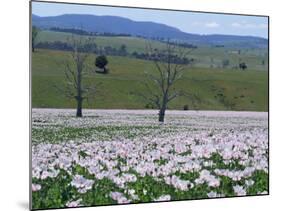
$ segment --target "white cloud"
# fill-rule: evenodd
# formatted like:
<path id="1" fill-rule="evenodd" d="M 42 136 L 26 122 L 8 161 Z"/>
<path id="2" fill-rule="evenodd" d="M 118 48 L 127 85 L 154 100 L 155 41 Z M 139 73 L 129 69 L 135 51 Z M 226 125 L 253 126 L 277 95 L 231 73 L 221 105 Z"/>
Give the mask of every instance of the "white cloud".
<path id="1" fill-rule="evenodd" d="M 217 22 L 209 22 L 204 24 L 206 25 L 204 26 L 211 28 L 216 28 L 220 26 Z"/>
<path id="2" fill-rule="evenodd" d="M 245 22 L 238 23 L 240 22 L 235 22 L 231 24 L 232 27 L 239 28 L 243 28 L 248 29 L 246 28 L 260 29 L 264 29 L 268 27 L 267 24 L 257 24 Z"/>
<path id="3" fill-rule="evenodd" d="M 192 25 L 197 26 L 201 26 L 211 28 L 216 28 L 220 26 L 221 25 L 216 22 L 212 21 L 213 22 L 193 22 Z"/>

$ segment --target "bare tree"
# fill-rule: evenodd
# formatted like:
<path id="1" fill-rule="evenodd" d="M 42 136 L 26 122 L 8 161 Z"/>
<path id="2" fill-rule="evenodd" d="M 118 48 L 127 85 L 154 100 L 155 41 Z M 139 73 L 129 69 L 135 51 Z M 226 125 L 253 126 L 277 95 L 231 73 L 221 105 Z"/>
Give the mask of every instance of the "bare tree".
<path id="1" fill-rule="evenodd" d="M 150 59 L 153 63 L 155 67 L 156 71 L 148 73 L 146 72 L 147 79 L 143 83 L 147 90 L 147 93 L 138 93 L 141 97 L 145 99 L 148 103 L 154 105 L 159 109 L 158 118 L 159 122 L 164 122 L 165 112 L 170 102 L 178 97 L 183 96 L 187 97 L 193 100 L 199 100 L 199 98 L 195 95 L 179 89 L 175 86 L 180 79 L 182 79 L 184 70 L 186 70 L 185 65 L 180 62 L 178 62 L 179 58 L 183 59 L 194 50 L 180 47 L 172 43 L 168 40 L 166 44 L 166 48 L 161 54 L 161 59 L 159 53 L 157 49 L 153 49 L 150 43 L 148 43 L 146 48 L 149 55 L 153 55 Z"/>
<path id="2" fill-rule="evenodd" d="M 94 46 L 94 41 L 92 37 L 75 36 L 73 35 L 68 41 L 72 48 L 69 56 L 70 58 L 65 61 L 65 67 L 64 71 L 65 77 L 65 86 L 62 90 L 56 86 L 59 89 L 65 94 L 67 98 L 74 99 L 76 100 L 76 117 L 82 117 L 82 107 L 84 100 L 90 101 L 88 100 L 93 97 L 97 90 L 98 84 L 93 84 L 93 81 L 87 84 L 85 83 L 84 78 L 86 75 L 95 73 L 91 71 L 92 67 L 86 63 L 89 61 L 89 57 L 92 55 L 91 46 Z"/>
<path id="3" fill-rule="evenodd" d="M 35 52 L 35 43 L 37 36 L 39 32 L 39 29 L 37 27 L 33 26 L 32 27 L 32 52 Z"/>

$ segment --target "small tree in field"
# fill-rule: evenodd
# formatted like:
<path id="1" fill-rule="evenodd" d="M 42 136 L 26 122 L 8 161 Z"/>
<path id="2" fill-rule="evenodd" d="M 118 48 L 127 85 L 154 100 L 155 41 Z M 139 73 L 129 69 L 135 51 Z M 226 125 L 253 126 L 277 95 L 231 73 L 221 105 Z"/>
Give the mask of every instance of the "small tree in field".
<path id="1" fill-rule="evenodd" d="M 39 33 L 39 29 L 37 27 L 33 26 L 32 27 L 32 44 L 31 42 L 32 46 L 32 52 L 35 52 L 35 43 L 38 33 Z"/>
<path id="2" fill-rule="evenodd" d="M 247 66 L 245 62 L 243 62 L 239 64 L 239 68 L 243 70 L 246 70 L 247 68 Z"/>
<path id="3" fill-rule="evenodd" d="M 146 88 L 147 93 L 139 93 L 144 99 L 154 106 L 159 109 L 158 118 L 159 122 L 164 122 L 165 117 L 165 113 L 169 103 L 178 97 L 183 96 L 198 100 L 200 99 L 194 95 L 182 90 L 178 89 L 176 86 L 177 82 L 182 79 L 183 73 L 186 69 L 187 65 L 177 63 L 174 59 L 179 58 L 184 59 L 194 49 L 187 49 L 171 43 L 167 41 L 165 50 L 161 54 L 161 59 L 159 53 L 155 51 L 148 42 L 147 49 L 147 55 L 154 55 L 150 59 L 153 63 L 155 67 L 155 72 L 146 73 L 147 79 L 143 82 Z M 174 56 L 177 55 L 177 57 Z"/>
<path id="4" fill-rule="evenodd" d="M 62 90 L 66 96 L 71 99 L 75 99 L 76 103 L 76 117 L 82 117 L 82 107 L 84 100 L 87 100 L 95 94 L 97 89 L 97 85 L 93 84 L 93 82 L 86 84 L 83 78 L 90 72 L 91 68 L 87 63 L 87 61 L 90 61 L 89 57 L 92 56 L 89 46 L 93 46 L 93 38 L 86 38 L 82 36 L 75 36 L 71 35 L 73 36 L 69 40 L 69 44 L 71 45 L 72 49 L 70 53 L 69 59 L 65 60 L 65 77 L 66 81 L 64 89 Z"/>
<path id="5" fill-rule="evenodd" d="M 108 65 L 108 61 L 106 57 L 107 56 L 102 55 L 100 56 L 98 56 L 95 61 L 95 66 L 99 68 L 103 69 L 103 73 L 106 73 L 104 74 L 108 73 L 108 69 L 106 67 L 107 63 Z"/>

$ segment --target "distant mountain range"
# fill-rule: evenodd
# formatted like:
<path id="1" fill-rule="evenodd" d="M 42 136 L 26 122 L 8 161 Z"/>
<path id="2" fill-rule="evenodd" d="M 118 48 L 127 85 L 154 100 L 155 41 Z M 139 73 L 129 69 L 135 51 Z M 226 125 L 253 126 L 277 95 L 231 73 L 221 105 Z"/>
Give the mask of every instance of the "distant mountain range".
<path id="1" fill-rule="evenodd" d="M 79 28 L 91 32 L 104 33 L 129 34 L 133 36 L 141 36 L 149 38 L 168 38 L 198 45 L 220 45 L 243 48 L 243 47 L 258 48 L 267 48 L 268 44 L 268 40 L 264 38 L 251 36 L 222 35 L 202 35 L 187 33 L 173 27 L 163 24 L 152 22 L 148 22 L 134 21 L 126 18 L 115 16 L 104 16 L 72 14 L 66 14 L 57 16 L 43 17 L 32 15 L 32 24 L 42 29 L 48 29 L 53 27 L 66 28 Z"/>

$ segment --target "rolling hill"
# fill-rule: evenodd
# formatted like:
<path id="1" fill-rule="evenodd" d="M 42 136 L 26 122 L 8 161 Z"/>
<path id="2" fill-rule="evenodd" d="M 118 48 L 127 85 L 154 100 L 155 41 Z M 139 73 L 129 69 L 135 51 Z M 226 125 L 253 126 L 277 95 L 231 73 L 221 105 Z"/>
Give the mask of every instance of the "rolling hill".
<path id="1" fill-rule="evenodd" d="M 268 40 L 263 38 L 250 36 L 219 35 L 202 35 L 187 33 L 173 27 L 163 24 L 152 22 L 134 21 L 126 18 L 115 16 L 100 16 L 92 15 L 70 14 L 64 14 L 64 15 L 45 17 L 43 17 L 32 15 L 32 24 L 42 29 L 48 29 L 53 27 L 68 28 L 82 28 L 86 31 L 100 33 L 117 33 L 115 34 L 124 33 L 134 36 L 141 36 L 149 38 L 168 38 L 199 45 L 217 45 L 234 46 L 244 48 L 267 48 L 268 44 Z"/>

